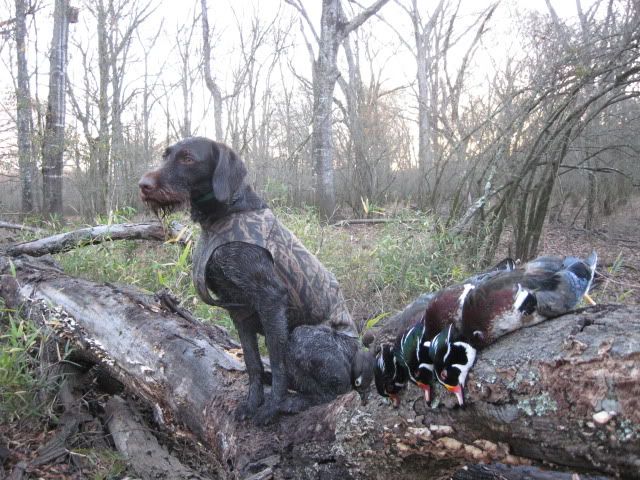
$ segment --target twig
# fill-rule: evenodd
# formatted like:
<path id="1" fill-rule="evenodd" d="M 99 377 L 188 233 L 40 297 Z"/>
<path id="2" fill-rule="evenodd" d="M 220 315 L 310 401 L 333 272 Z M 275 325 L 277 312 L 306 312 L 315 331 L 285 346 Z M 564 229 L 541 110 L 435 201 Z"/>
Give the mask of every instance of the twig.
<path id="1" fill-rule="evenodd" d="M 332 224 L 332 226 L 341 227 L 345 227 L 350 225 L 361 224 L 371 224 L 394 223 L 413 223 L 422 221 L 418 218 L 407 219 L 395 218 L 376 218 L 374 219 L 349 219 L 341 220 Z"/>

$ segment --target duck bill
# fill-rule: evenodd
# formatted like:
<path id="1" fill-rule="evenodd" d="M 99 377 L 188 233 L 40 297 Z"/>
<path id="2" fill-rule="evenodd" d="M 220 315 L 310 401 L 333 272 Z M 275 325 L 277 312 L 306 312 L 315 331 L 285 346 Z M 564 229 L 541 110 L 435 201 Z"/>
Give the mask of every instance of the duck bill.
<path id="1" fill-rule="evenodd" d="M 445 384 L 446 389 L 451 392 L 455 394 L 457 399 L 460 406 L 464 406 L 464 394 L 463 387 L 460 385 L 453 386 L 447 385 Z"/>
<path id="2" fill-rule="evenodd" d="M 430 385 L 422 383 L 418 383 L 417 385 L 423 390 L 424 394 L 424 398 L 426 403 L 429 404 L 431 403 L 431 390 Z"/>
<path id="3" fill-rule="evenodd" d="M 366 406 L 368 402 L 369 391 L 367 390 L 363 391 L 358 391 L 358 393 L 360 397 L 362 406 Z"/>
<path id="4" fill-rule="evenodd" d="M 401 400 L 399 395 L 397 394 L 389 394 L 389 397 L 391 400 L 393 408 L 397 408 L 400 406 Z"/>

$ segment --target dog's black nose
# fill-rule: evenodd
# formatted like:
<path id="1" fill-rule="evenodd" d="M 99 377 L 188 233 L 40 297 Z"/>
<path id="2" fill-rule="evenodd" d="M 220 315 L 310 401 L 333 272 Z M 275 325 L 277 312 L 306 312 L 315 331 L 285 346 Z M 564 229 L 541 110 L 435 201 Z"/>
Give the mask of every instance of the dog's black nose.
<path id="1" fill-rule="evenodd" d="M 156 188 L 156 179 L 149 174 L 144 174 L 138 183 L 140 189 L 143 194 L 148 194 Z"/>

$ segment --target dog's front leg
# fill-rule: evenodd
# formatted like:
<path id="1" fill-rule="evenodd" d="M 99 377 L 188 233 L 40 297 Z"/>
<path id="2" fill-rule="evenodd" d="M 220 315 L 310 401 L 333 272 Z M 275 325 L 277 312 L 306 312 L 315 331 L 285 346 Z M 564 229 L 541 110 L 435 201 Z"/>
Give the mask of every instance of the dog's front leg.
<path id="1" fill-rule="evenodd" d="M 249 390 L 246 400 L 240 405 L 236 411 L 236 416 L 240 419 L 245 419 L 254 416 L 264 401 L 264 395 L 262 379 L 264 374 L 264 370 L 258 347 L 256 323 L 260 321 L 255 314 L 248 318 L 241 318 L 237 315 L 231 314 L 235 326 L 238 333 L 244 356 L 245 363 L 249 377 Z"/>
<path id="2" fill-rule="evenodd" d="M 285 356 L 288 334 L 286 314 L 286 297 L 279 298 L 261 302 L 257 310 L 261 320 L 269 355 L 272 377 L 271 398 L 262 405 L 254 418 L 255 422 L 259 424 L 266 424 L 273 420 L 277 415 L 287 392 L 287 379 L 285 367 Z"/>

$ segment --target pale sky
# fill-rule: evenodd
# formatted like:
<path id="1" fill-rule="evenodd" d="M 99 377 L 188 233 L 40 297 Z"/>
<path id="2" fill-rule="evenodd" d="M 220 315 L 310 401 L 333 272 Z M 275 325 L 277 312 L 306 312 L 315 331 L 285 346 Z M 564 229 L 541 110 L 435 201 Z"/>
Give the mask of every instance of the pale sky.
<path id="1" fill-rule="evenodd" d="M 225 91 L 230 91 L 235 69 L 240 68 L 238 25 L 248 25 L 256 14 L 264 24 L 275 20 L 290 26 L 292 49 L 288 56 L 297 73 L 307 79 L 311 78 L 310 59 L 296 20 L 297 12 L 290 6 L 279 0 L 208 0 L 210 25 L 216 29 L 212 41 L 215 75 Z M 140 40 L 145 43 L 156 34 L 162 23 L 162 32 L 151 57 L 150 71 L 167 85 L 175 84 L 179 77 L 179 57 L 176 51 L 176 33 L 179 28 L 192 24 L 194 16 L 200 13 L 200 0 L 152 1 L 157 7 L 152 15 L 140 28 Z M 371 28 L 372 40 L 381 51 L 378 62 L 384 63 L 383 78 L 387 88 L 411 84 L 415 76 L 415 62 L 388 27 L 373 19 L 376 28 Z M 30 49 L 28 55 L 29 69 L 34 72 L 37 63 L 38 77 L 32 77 L 32 95 L 38 94 L 41 101 L 46 101 L 48 85 L 47 71 L 49 66 L 46 56 L 50 44 L 53 2 L 44 0 L 35 22 L 29 21 Z M 485 40 L 487 48 L 478 54 L 477 61 L 481 62 L 489 55 L 499 59 L 507 49 L 518 48 L 513 43 L 510 29 L 514 25 L 508 20 L 513 11 L 530 9 L 547 12 L 544 0 L 503 0 L 490 23 L 491 34 Z M 79 42 L 97 51 L 94 20 L 83 1 L 72 0 L 72 4 L 80 7 L 79 23 L 70 27 L 69 66 L 68 74 L 80 97 L 84 74 L 80 61 L 80 55 L 73 43 Z M 0 38 L 0 126 L 10 123 L 15 111 L 15 102 L 10 95 L 14 88 L 10 68 L 14 70 L 13 48 Z M 209 95 L 198 78 L 194 92 L 193 126 L 196 134 L 213 135 L 213 128 Z M 142 72 L 141 42 L 136 38 L 131 49 L 131 64 L 126 73 L 126 88 L 131 92 L 140 87 Z M 410 23 L 405 13 L 392 1 L 380 10 L 381 15 L 398 30 L 405 33 L 408 41 L 413 43 Z M 459 18 L 461 26 L 493 2 L 487 0 L 463 0 Z M 571 0 L 552 0 L 553 5 L 560 16 L 575 16 L 575 2 Z M 194 64 L 200 60 L 201 24 L 197 22 L 190 50 Z M 167 106 L 173 118 L 181 117 L 181 92 L 175 89 Z M 304 0 L 305 5 L 317 29 L 320 17 L 320 0 Z M 164 114 L 157 107 L 152 116 L 161 136 L 164 129 Z M 0 152 L 12 141 L 10 132 L 2 134 L 0 129 Z M 14 0 L 2 0 L 5 4 L 4 12 L 13 12 Z M 271 53 L 267 47 L 257 54 L 266 59 Z M 67 116 L 69 125 L 74 123 L 72 112 L 68 107 Z M 164 91 L 158 86 L 156 93 L 158 97 L 164 96 Z M 352 4 L 344 0 L 347 13 Z M 35 42 L 35 25 L 37 25 L 37 54 Z M 436 4 L 435 0 L 421 0 L 425 3 Z M 583 4 L 591 4 L 593 0 L 583 0 Z M 8 17 L 0 13 L 0 21 Z M 367 6 L 372 0 L 362 0 Z"/>

